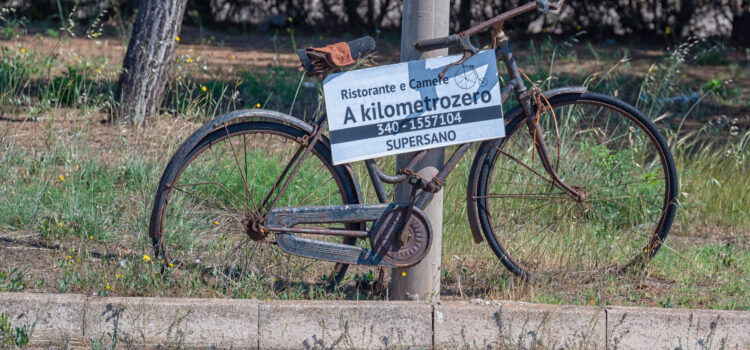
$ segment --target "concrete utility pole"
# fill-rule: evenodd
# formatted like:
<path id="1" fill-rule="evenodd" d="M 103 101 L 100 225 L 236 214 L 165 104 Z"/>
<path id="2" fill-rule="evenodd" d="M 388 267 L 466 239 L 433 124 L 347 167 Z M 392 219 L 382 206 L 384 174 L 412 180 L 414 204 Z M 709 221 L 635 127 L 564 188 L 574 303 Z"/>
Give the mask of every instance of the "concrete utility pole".
<path id="1" fill-rule="evenodd" d="M 431 248 L 423 260 L 416 265 L 409 268 L 392 270 L 391 289 L 390 293 L 393 299 L 411 299 L 435 301 L 439 299 L 440 289 L 442 234 L 443 191 L 442 190 L 433 197 L 433 201 L 423 210 L 431 224 L 433 237 Z M 449 0 L 403 0 L 401 56 L 401 62 L 447 55 L 447 49 L 432 51 L 422 54 L 413 47 L 418 40 L 448 36 L 449 32 L 449 23 L 450 5 Z M 429 150 L 424 159 L 416 165 L 414 170 L 424 179 L 431 179 L 442 167 L 444 163 L 444 148 Z M 403 203 L 408 202 L 411 189 L 409 183 L 401 183 L 396 189 L 396 201 Z M 397 157 L 397 169 L 403 169 L 415 153 L 409 153 Z"/>

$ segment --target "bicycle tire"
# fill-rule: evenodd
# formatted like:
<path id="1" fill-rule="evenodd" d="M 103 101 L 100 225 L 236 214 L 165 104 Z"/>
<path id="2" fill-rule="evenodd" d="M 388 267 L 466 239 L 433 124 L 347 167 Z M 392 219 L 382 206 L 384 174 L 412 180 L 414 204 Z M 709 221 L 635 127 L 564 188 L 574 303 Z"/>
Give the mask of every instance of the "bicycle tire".
<path id="1" fill-rule="evenodd" d="M 564 204 L 576 202 L 570 197 L 565 201 L 559 189 L 543 179 L 545 173 L 531 143 L 532 137 L 523 114 L 518 107 L 506 117 L 506 138 L 487 141 L 480 147 L 473 166 L 468 195 L 471 227 L 480 228 L 494 253 L 513 274 L 529 281 L 583 280 L 606 275 L 601 273 L 644 265 L 658 252 L 670 229 L 676 211 L 678 182 L 674 161 L 664 138 L 653 123 L 634 107 L 613 97 L 595 93 L 559 95 L 549 100 L 556 117 L 545 111 L 538 122 L 542 124 L 549 153 L 562 180 L 571 186 L 577 186 L 587 192 L 587 198 L 593 205 L 571 204 L 563 211 Z M 646 195 L 595 196 L 608 191 L 620 183 L 623 190 L 634 191 L 642 187 Z M 642 209 L 625 204 L 629 197 L 641 203 Z M 538 216 L 530 217 L 523 211 L 541 207 Z M 640 153 L 635 141 L 645 141 L 647 151 Z M 591 118 L 585 128 L 568 126 Z M 627 124 L 627 134 L 616 136 L 616 131 Z M 516 193 L 495 193 L 503 188 L 515 188 Z M 643 179 L 630 184 L 623 179 L 639 176 Z M 597 116 L 604 111 L 612 113 L 613 118 Z M 645 208 L 647 204 L 652 207 L 660 206 L 658 213 L 650 214 L 654 208 Z M 583 106 L 593 107 L 595 113 L 583 111 Z M 627 238 L 638 238 L 637 243 L 628 243 Z M 558 157 L 554 151 L 555 146 L 563 152 Z M 637 214 L 639 210 L 647 215 L 639 219 Z M 611 253 L 616 250 L 627 250 L 627 253 Z M 500 198 L 500 205 L 489 202 Z M 644 228 L 653 228 L 646 236 Z M 655 197 L 662 200 L 654 204 Z M 586 143 L 593 140 L 600 143 Z"/>
<path id="2" fill-rule="evenodd" d="M 246 195 L 250 200 L 250 191 L 255 191 L 255 184 L 265 182 L 258 177 L 258 167 L 254 171 L 252 181 L 249 173 L 247 135 L 259 137 L 253 150 L 257 151 L 258 145 L 266 147 L 253 156 L 258 165 L 268 165 L 264 161 L 272 158 L 282 141 L 285 145 L 289 144 L 293 150 L 300 146 L 299 141 L 307 133 L 291 126 L 274 122 L 256 121 L 245 122 L 227 125 L 210 133 L 197 144 L 191 151 L 184 155 L 175 154 L 168 164 L 162 176 L 154 201 L 149 229 L 153 244 L 158 256 L 175 266 L 180 263 L 175 269 L 186 269 L 193 261 L 197 261 L 195 265 L 199 265 L 201 260 L 178 259 L 175 253 L 175 247 L 180 247 L 180 243 L 174 243 L 175 239 L 169 240 L 164 237 L 170 233 L 166 216 L 170 213 L 170 205 L 175 206 L 175 194 L 184 190 L 175 191 L 181 184 L 181 179 L 187 176 L 186 172 L 200 158 L 205 158 L 211 161 L 208 156 L 203 156 L 208 150 L 218 148 L 223 145 L 232 149 L 232 153 L 238 153 L 232 142 L 239 142 L 238 137 L 242 136 L 245 160 L 240 163 L 236 154 L 232 154 L 243 183 L 239 185 L 226 183 L 222 184 L 227 190 L 223 191 L 229 193 L 229 189 L 240 189 L 235 192 L 242 192 L 242 186 L 246 188 Z M 322 188 L 337 192 L 338 198 L 333 198 L 330 202 L 312 203 L 307 205 L 318 204 L 322 205 L 337 204 L 353 204 L 360 203 L 360 196 L 357 185 L 352 173 L 343 166 L 332 166 L 329 143 L 324 137 L 315 145 L 302 165 L 303 169 L 296 175 L 295 179 L 309 169 L 308 163 L 320 163 L 312 166 L 320 171 L 307 175 L 313 178 L 325 173 L 331 176 L 327 181 L 309 190 L 316 192 Z M 345 275 L 348 268 L 347 264 L 336 263 L 328 277 L 329 287 L 333 287 L 341 281 Z M 206 231 L 215 232 L 219 229 L 224 232 L 224 222 L 213 218 L 208 221 L 217 224 Z M 345 244 L 356 245 L 356 237 L 336 238 Z M 228 172 L 219 173 L 220 168 L 216 166 L 212 170 L 214 178 L 219 178 Z M 284 198 L 289 206 L 296 205 L 303 205 L 306 203 L 292 203 L 294 199 Z M 347 224 L 347 229 L 358 230 L 361 224 Z M 216 202 L 223 205 L 226 210 L 231 209 L 226 205 L 240 200 L 231 200 L 227 202 Z M 227 230 L 238 233 L 246 228 L 228 227 Z M 243 162 L 246 174 L 243 178 L 241 167 Z M 266 166 L 263 172 L 270 172 L 273 167 Z M 236 177 L 233 170 L 226 178 Z M 209 268 L 215 275 L 217 270 L 215 266 Z M 272 249 L 283 255 L 277 247 L 273 246 Z M 290 186 L 285 193 L 292 191 L 294 187 Z M 226 196 L 233 198 L 238 198 L 228 193 Z M 194 207 L 185 207 L 187 209 L 195 211 Z M 206 270 L 206 266 L 201 266 L 199 270 Z M 213 242 L 206 242 L 206 246 L 210 246 Z M 220 165 L 221 161 L 212 161 Z M 336 186 L 331 186 L 331 179 Z M 210 263 L 219 264 L 217 260 Z M 196 271 L 195 266 L 189 268 Z M 276 278 L 268 278 L 275 282 Z M 217 184 L 213 186 L 222 189 Z M 216 190 L 219 194 L 222 191 Z"/>

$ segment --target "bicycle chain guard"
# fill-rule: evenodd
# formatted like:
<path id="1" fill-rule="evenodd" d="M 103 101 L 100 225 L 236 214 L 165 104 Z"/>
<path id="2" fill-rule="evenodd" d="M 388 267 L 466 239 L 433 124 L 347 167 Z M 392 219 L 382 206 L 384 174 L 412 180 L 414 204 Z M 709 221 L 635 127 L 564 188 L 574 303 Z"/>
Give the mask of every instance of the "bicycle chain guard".
<path id="1" fill-rule="evenodd" d="M 410 208 L 406 206 L 399 206 L 386 212 L 374 223 L 370 236 L 370 240 L 373 251 L 377 254 L 386 262 L 396 267 L 407 267 L 417 264 L 422 260 L 429 250 L 432 238 L 431 227 L 425 215 L 417 208 Z M 404 220 L 409 220 L 404 225 Z"/>

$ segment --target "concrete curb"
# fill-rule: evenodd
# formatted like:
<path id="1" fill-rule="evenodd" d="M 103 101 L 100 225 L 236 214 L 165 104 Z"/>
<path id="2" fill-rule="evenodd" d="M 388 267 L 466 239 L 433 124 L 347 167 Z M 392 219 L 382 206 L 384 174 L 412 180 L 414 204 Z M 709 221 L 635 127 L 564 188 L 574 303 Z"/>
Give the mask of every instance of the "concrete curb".
<path id="1" fill-rule="evenodd" d="M 657 348 L 750 349 L 750 311 L 728 311 L 618 307 L 590 307 L 545 305 L 508 301 L 441 302 L 433 304 L 424 302 L 330 301 L 259 301 L 255 300 L 92 297 L 70 294 L 0 293 L 0 312 L 5 314 L 14 327 L 36 324 L 32 339 L 33 345 L 66 344 L 76 347 L 88 345 L 92 338 L 110 340 L 116 334 L 120 344 L 138 346 L 165 346 L 174 347 L 291 349 L 304 348 L 433 348 L 442 349 L 465 348 L 525 348 L 630 349 Z"/>

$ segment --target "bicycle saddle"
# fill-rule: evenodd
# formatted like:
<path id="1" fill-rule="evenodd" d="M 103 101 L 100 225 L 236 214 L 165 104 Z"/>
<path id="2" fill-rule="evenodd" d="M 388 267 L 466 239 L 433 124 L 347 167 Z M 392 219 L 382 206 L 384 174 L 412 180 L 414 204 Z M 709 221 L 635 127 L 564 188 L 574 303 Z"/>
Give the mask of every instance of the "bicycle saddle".
<path id="1" fill-rule="evenodd" d="M 375 47 L 375 41 L 370 35 L 347 42 L 340 42 L 318 48 L 312 47 L 297 50 L 302 66 L 300 70 L 304 70 L 310 75 L 322 76 L 330 72 L 345 66 L 353 64 L 355 60 L 373 51 Z"/>

